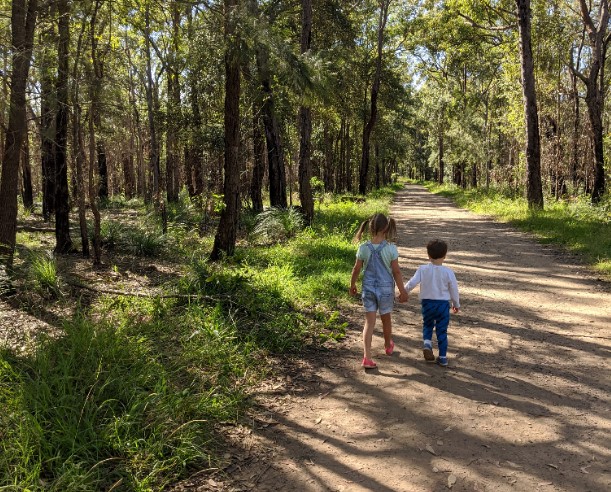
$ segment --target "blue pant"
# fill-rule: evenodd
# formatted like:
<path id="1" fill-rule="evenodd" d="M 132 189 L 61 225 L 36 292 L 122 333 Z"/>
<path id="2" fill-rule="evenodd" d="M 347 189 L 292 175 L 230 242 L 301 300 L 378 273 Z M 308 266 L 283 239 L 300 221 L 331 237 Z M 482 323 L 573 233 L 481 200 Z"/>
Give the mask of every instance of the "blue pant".
<path id="1" fill-rule="evenodd" d="M 431 340 L 434 327 L 438 344 L 439 356 L 446 357 L 448 344 L 447 337 L 447 333 L 450 317 L 450 302 L 447 300 L 438 300 L 422 299 L 421 303 L 423 322 L 423 340 Z"/>

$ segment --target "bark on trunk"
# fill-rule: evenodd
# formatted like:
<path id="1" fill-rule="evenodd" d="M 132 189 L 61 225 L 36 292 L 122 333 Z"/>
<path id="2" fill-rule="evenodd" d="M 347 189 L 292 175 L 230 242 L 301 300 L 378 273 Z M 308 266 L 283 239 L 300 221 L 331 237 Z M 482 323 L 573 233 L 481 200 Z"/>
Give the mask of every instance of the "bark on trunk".
<path id="1" fill-rule="evenodd" d="M 31 210 L 33 209 L 33 196 L 32 175 L 30 163 L 30 150 L 29 141 L 27 137 L 27 130 L 23 143 L 23 149 L 21 157 L 22 187 L 22 200 L 24 208 Z"/>
<path id="2" fill-rule="evenodd" d="M 53 151 L 55 130 L 54 126 L 55 122 L 54 114 L 55 110 L 55 87 L 53 71 L 53 58 L 50 53 L 50 46 L 57 46 L 57 38 L 54 31 L 54 27 L 48 27 L 40 32 L 39 43 L 46 48 L 41 51 L 40 58 L 40 88 L 41 92 L 40 127 L 42 182 L 42 210 L 44 222 L 50 221 L 52 216 L 55 212 L 54 202 L 55 198 L 55 175 Z M 53 2 L 45 13 L 53 18 L 56 5 Z"/>
<path id="3" fill-rule="evenodd" d="M 85 162 L 86 158 L 84 144 L 83 132 L 81 120 L 81 109 L 78 104 L 74 104 L 72 123 L 72 136 L 76 175 L 76 193 L 78 209 L 79 223 L 82 247 L 82 255 L 87 258 L 90 256 L 88 232 L 86 217 L 86 193 L 84 171 Z M 79 100 L 77 95 L 74 100 Z"/>
<path id="4" fill-rule="evenodd" d="M 306 223 L 311 224 L 314 214 L 314 203 L 311 185 L 310 181 L 312 176 L 311 149 L 311 140 L 312 124 L 311 109 L 306 106 L 302 106 L 299 111 L 300 142 L 299 159 L 299 195 L 301 204 L 305 217 Z M 301 44 L 301 53 L 304 54 L 310 50 L 311 42 L 312 18 L 312 4 L 311 0 L 302 0 L 302 21 Z"/>
<path id="5" fill-rule="evenodd" d="M 0 182 L 0 270 L 10 271 L 12 265 L 16 239 L 18 180 L 21 147 L 27 131 L 26 114 L 26 87 L 31 60 L 34 31 L 38 4 L 36 0 L 13 0 L 11 18 L 12 72 L 10 87 L 10 97 L 9 118 L 2 161 L 2 168 Z"/>
<path id="6" fill-rule="evenodd" d="M 378 26 L 377 53 L 375 73 L 371 91 L 371 106 L 369 118 L 363 129 L 362 148 L 361 164 L 359 174 L 359 194 L 365 195 L 367 187 L 370 157 L 370 138 L 377 119 L 377 102 L 381 81 L 381 74 L 384 34 L 385 27 L 387 20 L 390 0 L 381 0 Z"/>
<path id="7" fill-rule="evenodd" d="M 146 67 L 146 95 L 150 142 L 149 149 L 149 164 L 152 175 L 152 191 L 154 202 L 159 212 L 162 208 L 160 204 L 161 200 L 161 185 L 160 180 L 161 176 L 160 169 L 159 144 L 157 136 L 157 130 L 154 115 L 155 110 L 154 103 L 154 96 L 153 92 L 155 89 L 152 72 L 150 29 L 150 13 L 148 4 L 145 11 L 145 45 Z"/>
<path id="8" fill-rule="evenodd" d="M 263 207 L 262 190 L 265 171 L 265 160 L 264 156 L 265 150 L 265 142 L 261 128 L 261 122 L 258 115 L 254 114 L 252 118 L 253 132 L 253 168 L 250 192 L 252 208 L 255 213 L 259 213 L 263 211 Z"/>
<path id="9" fill-rule="evenodd" d="M 225 0 L 225 38 L 229 43 L 225 57 L 225 91 L 224 114 L 225 151 L 224 174 L 224 208 L 221 215 L 210 258 L 213 262 L 220 259 L 223 254 L 230 256 L 234 254 L 240 203 L 239 196 L 239 178 L 240 174 L 239 157 L 239 130 L 240 69 L 238 45 L 236 26 L 236 13 L 238 0 Z"/>
<path id="10" fill-rule="evenodd" d="M 527 175 L 527 200 L 530 208 L 543 208 L 543 201 L 540 156 L 540 140 L 534 71 L 531 40 L 531 17 L 530 0 L 516 0 L 520 41 L 520 47 L 522 82 L 527 142 L 526 147 Z"/>
<path id="11" fill-rule="evenodd" d="M 180 189 L 180 165 L 179 130 L 181 123 L 181 114 L 180 107 L 181 101 L 179 77 L 178 56 L 178 52 L 180 17 L 180 12 L 176 1 L 174 0 L 171 5 L 172 21 L 172 41 L 167 73 L 168 83 L 168 121 L 166 139 L 166 153 L 167 157 L 166 164 L 166 190 L 168 202 L 177 202 Z"/>
<path id="12" fill-rule="evenodd" d="M 56 240 L 55 253 L 61 254 L 70 253 L 74 250 L 70 234 L 70 222 L 69 218 L 70 210 L 68 180 L 67 146 L 69 91 L 68 83 L 69 73 L 69 52 L 70 34 L 69 30 L 70 10 L 68 0 L 58 0 L 58 12 L 59 16 L 58 25 L 59 42 L 58 47 L 58 70 L 56 91 L 57 99 L 55 146 L 54 154 L 55 158 L 56 191 L 55 196 L 55 236 Z"/>
<path id="13" fill-rule="evenodd" d="M 591 199 L 593 203 L 599 203 L 605 191 L 604 148 L 604 134 L 603 117 L 605 88 L 604 79 L 604 67 L 606 56 L 607 31 L 609 20 L 609 8 L 607 0 L 602 0 L 599 5 L 598 25 L 596 27 L 592 19 L 586 0 L 580 0 L 581 13 L 590 43 L 590 70 L 587 77 L 579 73 L 575 67 L 574 72 L 580 77 L 586 86 L 586 95 L 585 100 L 592 129 L 595 161 L 594 180 Z"/>

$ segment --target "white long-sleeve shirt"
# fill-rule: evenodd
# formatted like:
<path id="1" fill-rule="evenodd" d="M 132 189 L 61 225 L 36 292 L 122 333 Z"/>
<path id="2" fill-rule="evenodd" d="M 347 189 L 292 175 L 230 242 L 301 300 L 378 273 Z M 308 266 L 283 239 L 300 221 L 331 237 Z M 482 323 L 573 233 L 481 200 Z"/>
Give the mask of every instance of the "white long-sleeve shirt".
<path id="1" fill-rule="evenodd" d="M 458 285 L 454 272 L 449 268 L 442 265 L 436 265 L 429 263 L 419 267 L 411 279 L 404 285 L 408 292 L 412 290 L 420 283 L 420 290 L 419 297 L 422 301 L 424 299 L 441 300 L 451 300 L 453 307 L 460 308 Z"/>

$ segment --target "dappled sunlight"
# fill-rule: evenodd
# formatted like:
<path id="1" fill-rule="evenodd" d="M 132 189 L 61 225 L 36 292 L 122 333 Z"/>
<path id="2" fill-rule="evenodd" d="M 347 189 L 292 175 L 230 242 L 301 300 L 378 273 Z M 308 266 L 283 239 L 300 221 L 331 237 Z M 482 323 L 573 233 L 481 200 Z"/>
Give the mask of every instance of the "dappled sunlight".
<path id="1" fill-rule="evenodd" d="M 453 207 L 449 200 L 432 195 L 419 186 L 407 186 L 407 191 L 398 195 L 392 214 L 398 221 L 398 244 L 403 275 L 406 281 L 420 264 L 427 262 L 425 244 L 430 238 L 442 237 L 450 244 L 446 263 L 457 273 L 461 296 L 461 314 L 452 315 L 449 332 L 449 366 L 446 370 L 422 360 L 420 308 L 416 289 L 406 304 L 398 305 L 393 315 L 395 354 L 385 357 L 379 324 L 373 342 L 373 357 L 379 368 L 365 371 L 361 367 L 360 319 L 334 356 L 338 363 L 319 365 L 310 393 L 289 393 L 293 410 L 274 415 L 279 424 L 257 435 L 274 451 L 274 467 L 264 472 L 267 483 L 300 484 L 302 490 L 397 491 L 444 490 L 453 479 L 458 490 L 544 490 L 548 487 L 564 490 L 609 490 L 611 476 L 606 466 L 611 452 L 607 444 L 611 438 L 610 353 L 611 304 L 607 290 L 590 278 L 582 265 L 503 225 Z"/>

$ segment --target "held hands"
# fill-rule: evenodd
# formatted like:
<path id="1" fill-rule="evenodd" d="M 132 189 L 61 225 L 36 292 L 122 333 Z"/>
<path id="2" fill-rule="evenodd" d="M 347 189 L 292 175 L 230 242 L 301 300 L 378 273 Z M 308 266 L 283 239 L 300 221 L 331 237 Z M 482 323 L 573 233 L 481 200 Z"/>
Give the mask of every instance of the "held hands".
<path id="1" fill-rule="evenodd" d="M 404 293 L 400 293 L 397 299 L 399 302 L 403 303 L 408 301 L 408 297 L 409 297 L 407 292 L 402 292 Z"/>
<path id="2" fill-rule="evenodd" d="M 455 315 L 456 314 L 460 312 L 460 308 L 454 307 L 452 307 L 452 311 Z"/>

